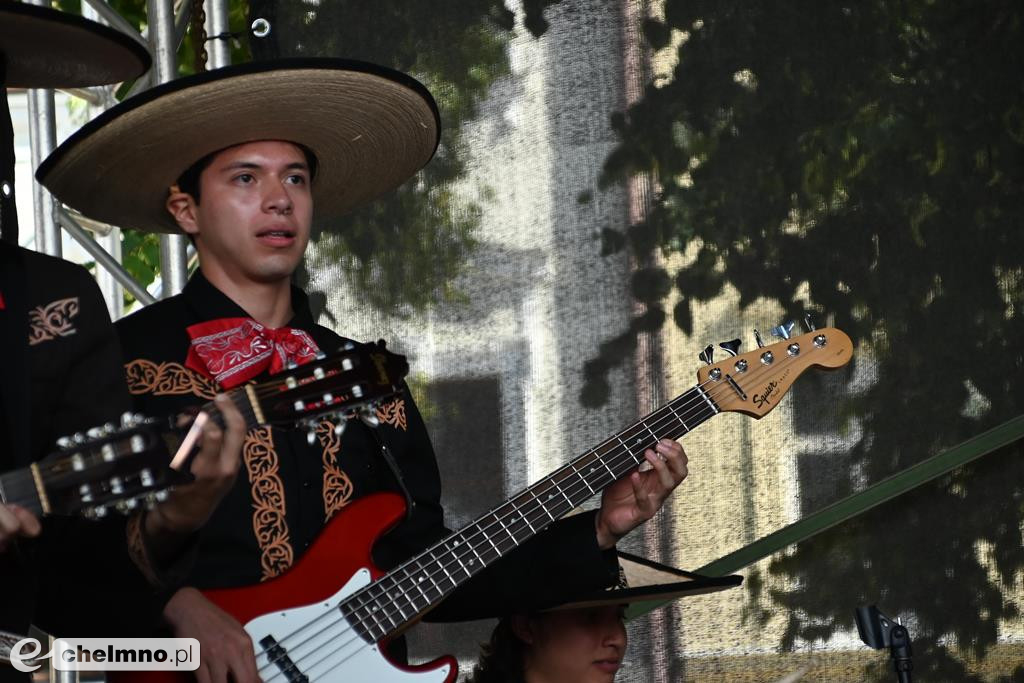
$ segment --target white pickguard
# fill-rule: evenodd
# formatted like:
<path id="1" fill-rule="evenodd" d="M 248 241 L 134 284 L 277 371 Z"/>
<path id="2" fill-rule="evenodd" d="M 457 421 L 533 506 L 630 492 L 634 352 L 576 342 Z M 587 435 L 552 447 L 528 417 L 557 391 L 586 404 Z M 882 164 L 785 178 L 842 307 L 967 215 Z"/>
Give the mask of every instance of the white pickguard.
<path id="1" fill-rule="evenodd" d="M 337 608 L 344 598 L 370 583 L 371 575 L 367 569 L 361 569 L 336 593 L 325 601 L 266 614 L 247 623 L 244 628 L 252 638 L 257 652 L 257 665 L 261 678 L 265 681 L 283 682 L 289 680 L 276 664 L 272 664 L 260 643 L 268 635 L 287 651 L 287 655 L 300 674 L 304 674 L 310 682 L 369 683 L 443 683 L 452 671 L 449 664 L 430 671 L 408 672 L 397 669 L 385 659 L 376 643 L 368 643 L 359 636 Z"/>

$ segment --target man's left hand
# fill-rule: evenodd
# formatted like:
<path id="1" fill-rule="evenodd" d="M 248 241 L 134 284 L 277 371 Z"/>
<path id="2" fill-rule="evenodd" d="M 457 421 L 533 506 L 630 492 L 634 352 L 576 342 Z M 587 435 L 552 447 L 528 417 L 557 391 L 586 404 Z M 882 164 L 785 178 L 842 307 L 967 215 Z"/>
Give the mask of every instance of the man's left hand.
<path id="1" fill-rule="evenodd" d="M 679 442 L 663 438 L 653 449 L 646 450 L 644 455 L 651 468 L 645 471 L 637 469 L 611 485 L 603 492 L 601 506 L 596 519 L 596 529 L 599 546 L 603 549 L 610 549 L 627 533 L 652 517 L 660 508 L 668 496 L 688 475 L 687 457 Z"/>

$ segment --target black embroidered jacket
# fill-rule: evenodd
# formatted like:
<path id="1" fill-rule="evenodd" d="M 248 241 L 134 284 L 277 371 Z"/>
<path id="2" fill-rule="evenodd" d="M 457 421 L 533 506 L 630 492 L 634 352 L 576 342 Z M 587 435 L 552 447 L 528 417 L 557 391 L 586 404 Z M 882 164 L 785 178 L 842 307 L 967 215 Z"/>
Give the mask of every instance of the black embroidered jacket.
<path id="1" fill-rule="evenodd" d="M 121 359 L 117 339 L 98 286 L 86 270 L 68 262 L 0 242 L 0 358 L 3 364 L 0 385 L 0 472 L 24 467 L 55 451 L 56 438 L 114 421 L 131 405 L 120 371 Z M 65 637 L 125 636 L 147 631 L 158 618 L 162 605 L 128 555 L 124 519 L 116 516 L 99 523 L 76 518 L 44 517 L 42 534 L 36 539 L 22 540 L 0 555 L 0 577 L 6 593 L 0 603 L 0 629 L 26 634 L 29 621 L 52 633 Z M 8 667 L 0 667 L 0 678 L 15 671 Z"/>
<path id="2" fill-rule="evenodd" d="M 236 484 L 199 534 L 197 562 L 186 583 L 204 589 L 252 584 L 277 575 L 289 568 L 319 533 L 325 523 L 356 498 L 381 490 L 399 491 L 391 471 L 379 455 L 368 427 L 353 419 L 340 438 L 334 436 L 333 423 L 323 421 L 311 446 L 302 431 L 262 427 L 249 431 L 243 449 L 243 464 Z M 170 414 L 209 400 L 220 390 L 213 380 L 185 365 L 190 342 L 186 327 L 219 318 L 248 317 L 244 311 L 197 272 L 179 295 L 152 305 L 117 323 L 126 360 L 125 371 L 137 408 L 148 414 Z M 498 603 L 514 606 L 523 593 L 557 594 L 614 584 L 616 573 L 614 553 L 603 553 L 597 548 L 593 514 L 583 514 L 547 530 L 450 598 L 435 613 L 450 619 L 469 618 L 502 610 Z M 374 561 L 386 570 L 447 534 L 440 502 L 440 482 L 436 460 L 425 426 L 408 390 L 378 410 L 381 434 L 392 452 L 415 504 L 413 515 L 380 540 L 373 550 Z M 292 298 L 294 317 L 287 326 L 308 332 L 325 353 L 337 349 L 346 340 L 314 322 L 304 292 L 293 287 Z"/>

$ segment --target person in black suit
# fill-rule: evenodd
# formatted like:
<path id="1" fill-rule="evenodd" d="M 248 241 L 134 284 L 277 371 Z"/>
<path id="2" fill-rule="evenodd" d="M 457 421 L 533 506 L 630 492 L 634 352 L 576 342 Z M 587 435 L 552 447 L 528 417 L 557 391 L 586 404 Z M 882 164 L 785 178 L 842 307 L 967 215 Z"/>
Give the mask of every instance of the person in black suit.
<path id="1" fill-rule="evenodd" d="M 164 410 L 199 403 L 221 388 L 259 380 L 290 362 L 302 364 L 319 350 L 330 352 L 344 339 L 314 322 L 305 294 L 289 281 L 309 241 L 314 202 L 319 220 L 330 220 L 406 181 L 430 159 L 439 141 L 439 121 L 432 95 L 412 77 L 375 65 L 336 58 L 238 65 L 165 83 L 102 114 L 69 138 L 41 166 L 36 177 L 61 200 L 92 218 L 154 232 L 187 233 L 196 245 L 201 267 L 178 296 L 156 303 L 119 322 L 130 392 L 143 410 Z M 380 567 L 389 569 L 445 535 L 436 456 L 408 389 L 377 411 L 378 434 L 394 456 L 388 464 L 369 429 L 356 419 L 340 436 L 326 420 L 307 443 L 305 436 L 267 428 L 250 431 L 244 447 L 243 474 L 200 534 L 200 556 L 186 584 L 170 601 L 164 613 L 178 637 L 198 637 L 205 653 L 200 675 L 216 681 L 253 679 L 257 673 L 253 644 L 239 623 L 196 590 L 247 585 L 274 578 L 291 568 L 329 520 L 355 499 L 383 490 L 405 491 L 414 505 L 409 516 L 374 547 L 374 557 Z M 557 586 L 600 587 L 615 581 L 614 545 L 618 538 L 653 515 L 686 474 L 686 456 L 677 442 L 662 440 L 645 452 L 650 471 L 634 472 L 605 489 L 601 509 L 555 523 L 450 597 L 433 613 L 463 619 L 482 602 L 509 596 L 509 585 L 542 594 Z M 118 145 L 124 140 L 145 140 L 147 144 L 125 150 Z M 108 161 L 117 146 L 117 163 Z"/>
<path id="2" fill-rule="evenodd" d="M 132 406 L 122 375 L 120 346 L 103 299 L 93 277 L 80 266 L 19 247 L 14 191 L 13 135 L 4 86 L 37 87 L 75 87 L 127 80 L 142 74 L 150 65 L 147 51 L 131 39 L 104 26 L 56 10 L 19 3 L 1 3 L 0 12 L 0 184 L 0 473 L 29 466 L 55 451 L 57 438 L 115 421 Z M 55 516 L 40 519 L 24 508 L 9 503 L 0 487 L 0 572 L 6 592 L 0 603 L 0 630 L 24 634 L 31 623 L 49 632 L 71 637 L 126 636 L 148 633 L 159 618 L 170 585 L 189 563 L 193 531 L 206 519 L 236 475 L 244 422 L 236 410 L 220 401 L 229 428 L 224 432 L 210 422 L 192 470 L 197 480 L 149 512 L 97 521 Z M 0 667 L 0 679 L 23 679 L 12 668 Z"/>

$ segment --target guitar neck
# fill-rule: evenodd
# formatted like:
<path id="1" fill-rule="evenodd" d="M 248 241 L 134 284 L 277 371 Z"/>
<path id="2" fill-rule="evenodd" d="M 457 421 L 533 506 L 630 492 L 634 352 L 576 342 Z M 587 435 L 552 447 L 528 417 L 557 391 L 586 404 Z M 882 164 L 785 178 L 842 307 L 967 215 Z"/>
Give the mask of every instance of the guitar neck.
<path id="1" fill-rule="evenodd" d="M 260 385 L 247 384 L 229 391 L 227 395 L 241 413 L 245 421 L 247 430 L 255 428 L 266 423 L 259 398 Z M 209 401 L 201 406 L 200 410 L 209 415 L 210 419 L 223 428 L 225 426 L 222 414 L 213 401 Z"/>
<path id="2" fill-rule="evenodd" d="M 719 412 L 718 406 L 698 385 L 485 514 L 469 525 L 397 567 L 382 578 L 349 597 L 339 607 L 351 624 L 365 637 L 375 641 L 398 631 L 440 602 L 468 580 L 615 481 L 623 477 L 645 459 L 642 453 L 662 439 L 678 439 Z"/>

